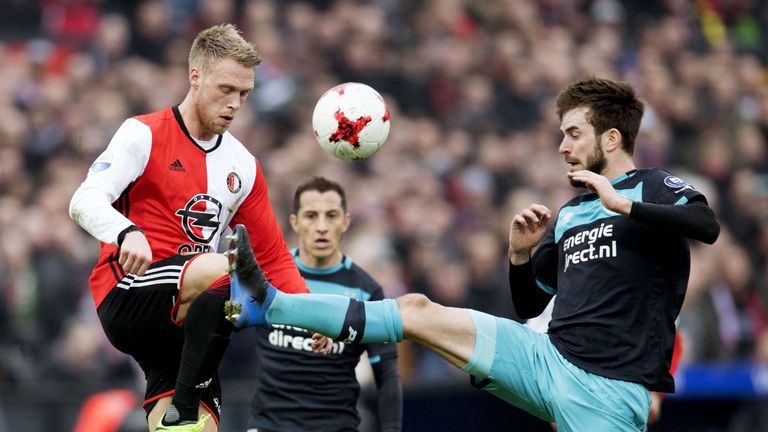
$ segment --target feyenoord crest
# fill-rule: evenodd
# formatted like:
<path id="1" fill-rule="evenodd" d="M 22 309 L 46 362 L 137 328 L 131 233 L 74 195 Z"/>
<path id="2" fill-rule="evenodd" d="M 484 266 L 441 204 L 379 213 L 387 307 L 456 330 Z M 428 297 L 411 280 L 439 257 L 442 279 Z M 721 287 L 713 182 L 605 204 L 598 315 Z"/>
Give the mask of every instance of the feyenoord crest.
<path id="1" fill-rule="evenodd" d="M 242 184 L 241 178 L 239 176 L 234 170 L 228 174 L 227 179 L 227 186 L 230 192 L 234 194 L 239 192 L 241 188 Z"/>

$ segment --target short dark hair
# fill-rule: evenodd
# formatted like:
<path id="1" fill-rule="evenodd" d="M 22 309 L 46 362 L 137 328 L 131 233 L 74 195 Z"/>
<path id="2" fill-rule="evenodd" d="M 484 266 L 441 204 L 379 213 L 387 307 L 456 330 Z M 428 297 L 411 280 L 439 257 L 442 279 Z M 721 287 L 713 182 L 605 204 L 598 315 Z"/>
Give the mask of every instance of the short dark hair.
<path id="1" fill-rule="evenodd" d="M 292 214 L 298 214 L 300 207 L 300 198 L 303 193 L 309 191 L 317 191 L 321 193 L 330 191 L 334 191 L 338 193 L 341 199 L 341 205 L 344 211 L 347 212 L 347 205 L 345 192 L 341 185 L 333 181 L 327 179 L 321 176 L 315 176 L 301 183 L 296 189 L 294 195 Z"/>
<path id="2" fill-rule="evenodd" d="M 558 117 L 562 121 L 563 115 L 573 109 L 584 107 L 588 108 L 586 119 L 594 128 L 597 136 L 612 128 L 616 128 L 622 135 L 622 147 L 628 154 L 632 155 L 644 110 L 643 102 L 638 98 L 632 86 L 624 82 L 588 76 L 570 84 L 557 95 L 556 102 Z"/>

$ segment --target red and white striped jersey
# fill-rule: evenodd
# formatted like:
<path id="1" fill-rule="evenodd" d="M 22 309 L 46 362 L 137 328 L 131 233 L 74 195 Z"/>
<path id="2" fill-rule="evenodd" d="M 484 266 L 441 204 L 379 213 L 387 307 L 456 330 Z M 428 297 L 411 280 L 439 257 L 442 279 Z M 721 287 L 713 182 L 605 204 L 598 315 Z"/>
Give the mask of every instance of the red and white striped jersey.
<path id="1" fill-rule="evenodd" d="M 216 251 L 222 233 L 229 226 L 240 223 L 246 226 L 256 257 L 267 276 L 278 289 L 291 293 L 308 292 L 288 250 L 268 197 L 266 181 L 257 160 L 237 139 L 227 132 L 208 143 L 199 143 L 189 136 L 177 107 L 127 119 L 115 134 L 107 148 L 92 165 L 86 179 L 75 193 L 70 204 L 70 214 L 75 221 L 101 242 L 101 255 L 91 274 L 90 285 L 97 308 L 108 292 L 126 275 L 118 263 L 117 235 L 133 223 L 143 230 L 152 250 L 153 262 L 178 254 Z"/>

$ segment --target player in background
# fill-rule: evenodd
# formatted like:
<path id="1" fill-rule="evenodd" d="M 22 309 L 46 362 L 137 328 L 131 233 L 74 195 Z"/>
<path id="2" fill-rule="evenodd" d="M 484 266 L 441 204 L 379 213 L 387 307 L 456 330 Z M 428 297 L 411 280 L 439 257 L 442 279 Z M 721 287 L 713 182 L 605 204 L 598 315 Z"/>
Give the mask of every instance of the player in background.
<path id="1" fill-rule="evenodd" d="M 476 385 L 546 421 L 555 421 L 561 431 L 644 431 L 649 411 L 650 391 L 674 392 L 674 380 L 669 371 L 675 335 L 675 320 L 683 303 L 690 267 L 688 238 L 713 244 L 721 228 L 704 196 L 689 184 L 661 169 L 637 169 L 633 161 L 634 145 L 644 108 L 632 87 L 625 83 L 589 77 L 569 84 L 556 98 L 563 136 L 558 150 L 570 168 L 567 176 L 574 186 L 588 188 L 563 206 L 550 228 L 553 213 L 543 205 L 532 204 L 511 219 L 509 239 L 510 281 L 515 309 L 523 319 L 539 315 L 553 295 L 557 293 L 548 333 L 542 335 L 514 321 L 467 309 L 443 307 L 418 294 L 408 294 L 395 300 L 363 301 L 330 295 L 284 295 L 262 279 L 243 233 L 232 246 L 239 251 L 233 283 L 245 282 L 254 295 L 254 302 L 244 304 L 244 313 L 228 317 L 241 325 L 282 324 L 309 329 L 349 343 L 397 342 L 409 338 L 438 353 L 450 363 L 470 374 Z"/>
<path id="2" fill-rule="evenodd" d="M 189 91 L 180 105 L 126 120 L 91 167 L 85 180 L 71 198 L 70 216 L 101 243 L 101 253 L 89 281 L 101 325 L 112 344 L 135 359 L 144 372 L 147 382 L 144 404 L 150 430 L 217 431 L 222 397 L 216 371 L 234 326 L 224 318 L 224 303 L 231 297 L 227 257 L 213 252 L 221 234 L 229 225 L 244 224 L 254 241 L 252 250 L 272 282 L 288 293 L 308 293 L 288 250 L 268 200 L 266 180 L 256 158 L 227 130 L 253 87 L 254 69 L 262 60 L 253 45 L 243 39 L 233 24 L 213 26 L 198 33 L 189 53 Z"/>
<path id="3" fill-rule="evenodd" d="M 328 432 L 357 431 L 361 419 L 356 408 L 360 391 L 355 369 L 363 352 L 367 351 L 377 389 L 380 430 L 392 432 L 401 431 L 402 415 L 402 392 L 398 373 L 396 345 L 380 343 L 348 345 L 337 341 L 328 356 L 317 356 L 309 350 L 310 334 L 302 329 L 279 325 L 268 327 L 258 327 L 259 345 L 257 352 L 259 363 L 250 419 L 248 424 L 249 430 L 263 432 L 298 432 L 303 431 Z M 290 224 L 298 236 L 298 248 L 292 250 L 294 259 L 308 287 L 313 293 L 336 294 L 359 300 L 382 300 L 384 296 L 382 287 L 340 250 L 341 240 L 350 223 L 345 191 L 339 184 L 322 177 L 314 177 L 299 185 L 295 192 Z"/>

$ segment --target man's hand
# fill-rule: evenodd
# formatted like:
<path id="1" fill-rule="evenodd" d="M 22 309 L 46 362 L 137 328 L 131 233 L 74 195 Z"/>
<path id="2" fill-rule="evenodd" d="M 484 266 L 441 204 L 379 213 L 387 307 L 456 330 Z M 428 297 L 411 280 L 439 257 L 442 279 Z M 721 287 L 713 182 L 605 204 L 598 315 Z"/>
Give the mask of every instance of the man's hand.
<path id="1" fill-rule="evenodd" d="M 144 234 L 140 231 L 131 231 L 126 234 L 120 247 L 120 254 L 118 262 L 126 273 L 131 273 L 140 276 L 144 275 L 152 261 L 152 253 L 148 242 Z"/>
<path id="2" fill-rule="evenodd" d="M 331 351 L 333 344 L 333 340 L 326 336 L 322 335 L 318 333 L 313 333 L 312 338 L 312 349 L 314 353 L 318 354 L 327 355 Z"/>
<path id="3" fill-rule="evenodd" d="M 514 216 L 510 224 L 509 245 L 509 258 L 511 263 L 515 265 L 523 264 L 529 260 L 531 250 L 538 245 L 546 231 L 548 223 L 551 218 L 551 211 L 546 207 L 540 204 L 531 204 L 530 206 Z"/>
<path id="4" fill-rule="evenodd" d="M 661 411 L 662 397 L 658 392 L 652 391 L 650 393 L 651 399 L 651 403 L 648 416 L 647 423 L 650 424 L 656 423 L 659 419 L 661 415 Z"/>
<path id="5" fill-rule="evenodd" d="M 580 171 L 569 172 L 568 176 L 570 180 L 582 183 L 598 195 L 604 207 L 611 211 L 625 215 L 629 215 L 632 207 L 632 201 L 616 192 L 609 180 L 603 176 L 587 170 L 578 170 Z"/>

